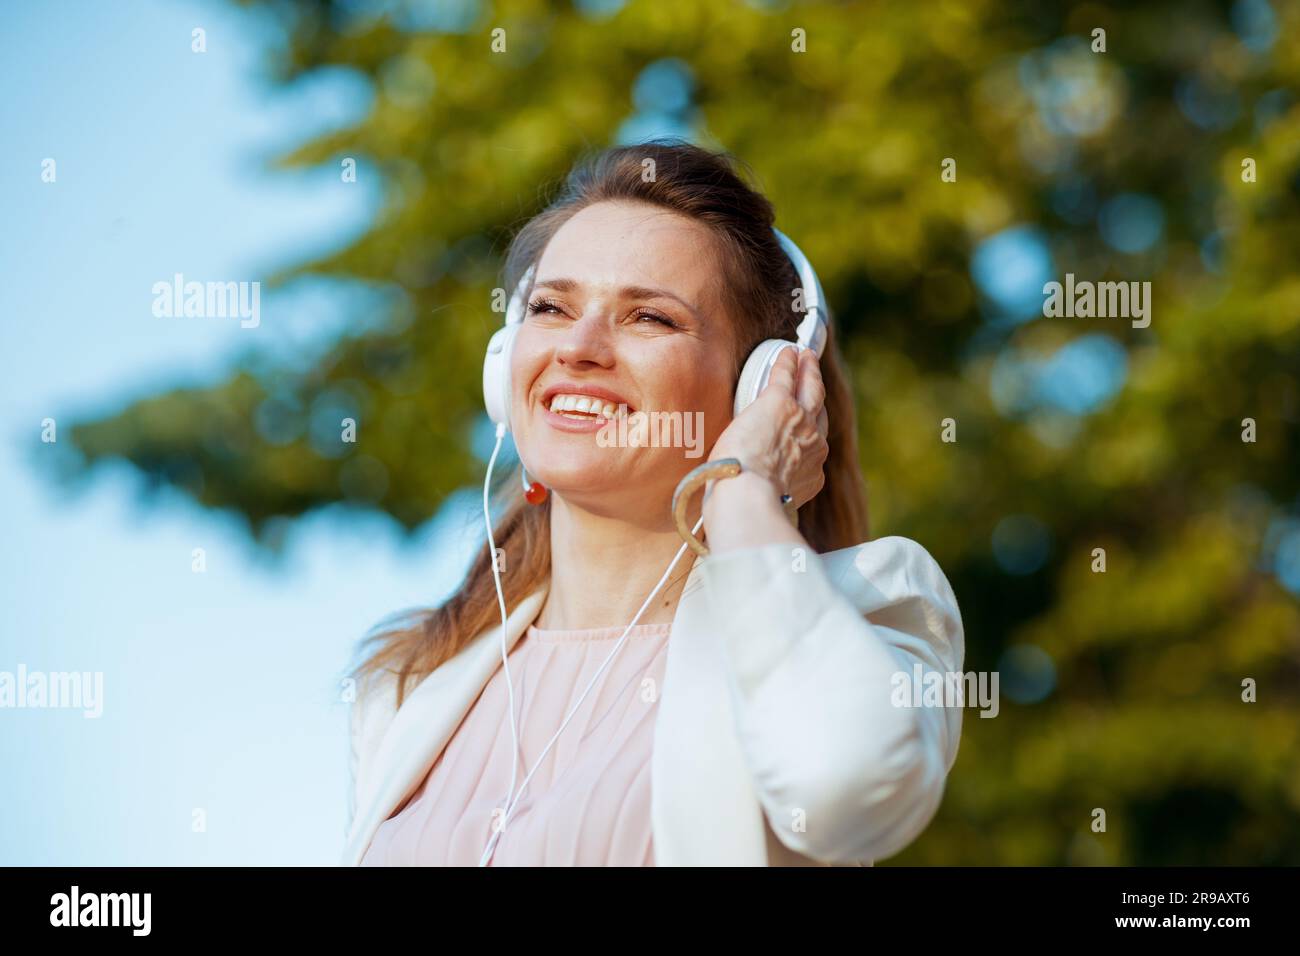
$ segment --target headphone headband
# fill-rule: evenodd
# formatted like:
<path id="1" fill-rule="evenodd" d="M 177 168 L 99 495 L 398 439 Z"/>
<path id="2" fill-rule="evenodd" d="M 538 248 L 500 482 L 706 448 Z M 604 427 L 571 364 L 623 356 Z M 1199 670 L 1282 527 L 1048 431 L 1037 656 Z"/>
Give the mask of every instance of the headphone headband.
<path id="1" fill-rule="evenodd" d="M 807 313 L 798 326 L 797 337 L 799 343 L 814 350 L 819 358 L 823 355 L 828 336 L 829 318 L 825 305 L 825 296 L 815 270 L 800 248 L 785 234 L 774 228 L 773 231 L 794 266 L 804 293 L 804 303 Z"/>

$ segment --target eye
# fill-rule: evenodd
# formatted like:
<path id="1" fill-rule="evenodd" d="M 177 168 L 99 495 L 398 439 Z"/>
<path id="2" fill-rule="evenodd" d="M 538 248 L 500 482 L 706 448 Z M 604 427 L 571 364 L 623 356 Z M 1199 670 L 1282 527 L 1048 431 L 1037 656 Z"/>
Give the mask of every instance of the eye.
<path id="1" fill-rule="evenodd" d="M 536 314 L 548 312 L 557 312 L 561 311 L 558 305 L 552 300 L 545 298 L 540 298 L 529 302 L 528 309 L 529 314 Z"/>
<path id="2" fill-rule="evenodd" d="M 658 313 L 643 310 L 634 314 L 639 323 L 642 319 L 647 319 L 651 321 L 673 329 L 679 328 L 678 324 L 665 316 Z"/>

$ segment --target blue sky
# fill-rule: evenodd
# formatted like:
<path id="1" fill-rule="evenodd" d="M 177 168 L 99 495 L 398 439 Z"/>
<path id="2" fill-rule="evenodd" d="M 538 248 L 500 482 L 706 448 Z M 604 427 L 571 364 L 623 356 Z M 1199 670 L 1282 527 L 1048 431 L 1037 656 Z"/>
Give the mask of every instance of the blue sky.
<path id="1" fill-rule="evenodd" d="M 56 709 L 0 708 L 0 865 L 331 864 L 341 850 L 346 802 L 346 705 L 339 701 L 339 682 L 358 638 L 381 617 L 400 608 L 437 601 L 454 585 L 477 529 L 470 511 L 440 518 L 406 541 L 388 520 L 322 513 L 297 523 L 281 564 L 260 556 L 230 519 L 197 508 L 175 494 L 147 499 L 127 466 L 109 467 L 77 494 L 55 486 L 35 462 L 42 418 L 53 417 L 61 429 L 83 413 L 105 411 L 172 385 L 217 381 L 247 347 L 290 358 L 340 332 L 349 319 L 347 291 L 312 281 L 262 295 L 260 327 L 242 330 L 237 320 L 154 318 L 151 286 L 177 272 L 202 280 L 259 280 L 284 265 L 342 245 L 366 228 L 377 206 L 378 192 L 364 182 L 344 185 L 334 169 L 303 175 L 266 172 L 264 163 L 280 149 L 363 113 L 369 93 L 363 80 L 337 72 L 280 93 L 264 82 L 264 49 L 277 38 L 269 22 L 227 3 L 135 0 L 129 3 L 57 2 L 8 6 L 0 36 L 6 148 L 0 152 L 0 263 L 0 365 L 5 397 L 0 414 L 0 540 L 0 671 L 103 671 L 103 717 Z M 207 53 L 191 52 L 193 28 L 206 30 Z M 40 181 L 45 158 L 57 161 L 57 182 Z M 207 572 L 192 573 L 191 552 L 205 549 Z M 206 815 L 206 832 L 192 829 L 196 807 Z"/>

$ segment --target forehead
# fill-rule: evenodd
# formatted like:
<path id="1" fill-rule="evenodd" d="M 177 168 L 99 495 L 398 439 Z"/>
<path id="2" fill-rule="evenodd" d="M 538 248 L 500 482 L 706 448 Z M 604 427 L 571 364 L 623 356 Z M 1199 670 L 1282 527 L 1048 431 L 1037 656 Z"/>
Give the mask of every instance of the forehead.
<path id="1" fill-rule="evenodd" d="M 588 286 L 602 285 L 610 287 L 637 286 L 666 289 L 706 309 L 713 304 L 712 293 L 719 279 L 715 239 L 707 226 L 669 210 L 647 204 L 626 202 L 602 202 L 584 208 L 566 221 L 550 240 L 538 263 L 538 279 L 572 278 Z"/>

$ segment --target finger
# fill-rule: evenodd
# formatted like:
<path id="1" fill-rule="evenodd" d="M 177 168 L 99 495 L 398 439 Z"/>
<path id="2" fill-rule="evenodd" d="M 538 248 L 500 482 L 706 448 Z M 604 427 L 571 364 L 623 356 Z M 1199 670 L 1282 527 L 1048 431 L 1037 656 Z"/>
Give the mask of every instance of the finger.
<path id="1" fill-rule="evenodd" d="M 793 349 L 782 349 L 770 371 L 768 383 L 764 390 L 775 389 L 783 391 L 791 395 L 795 394 L 798 362 Z"/>
<path id="2" fill-rule="evenodd" d="M 826 393 L 816 353 L 809 348 L 799 353 L 799 376 L 796 397 L 799 403 L 810 415 L 815 414 L 824 404 Z"/>
<path id="3" fill-rule="evenodd" d="M 824 403 L 818 412 L 817 430 L 823 439 L 828 438 L 828 414 Z"/>

